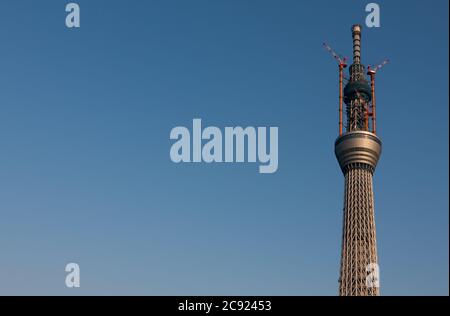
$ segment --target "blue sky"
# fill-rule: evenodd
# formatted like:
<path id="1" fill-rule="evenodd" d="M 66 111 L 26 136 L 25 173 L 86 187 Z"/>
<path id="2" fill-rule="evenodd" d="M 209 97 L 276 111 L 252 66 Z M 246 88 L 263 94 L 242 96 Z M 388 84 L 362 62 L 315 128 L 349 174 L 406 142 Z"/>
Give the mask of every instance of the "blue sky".
<path id="1" fill-rule="evenodd" d="M 351 24 L 365 22 L 365 1 L 203 1 L 77 1 L 81 8 L 81 29 L 65 28 L 65 1 L 37 1 L 9 0 L 0 2 L 0 294 L 274 295 L 337 295 L 338 285 L 344 179 L 332 152 L 337 132 L 337 64 L 321 45 L 324 40 L 344 55 L 351 56 Z M 363 28 L 362 60 L 367 66 L 388 57 L 391 62 L 378 73 L 377 93 L 378 132 L 383 141 L 383 153 L 374 178 L 376 219 L 382 295 L 448 295 L 449 126 L 448 71 L 448 1 L 377 1 L 381 8 L 381 28 Z M 171 128 L 192 125 L 192 118 L 202 118 L 204 126 L 279 126 L 279 168 L 275 174 L 259 174 L 257 164 L 174 164 L 169 158 Z M 66 289 L 64 266 L 71 261 L 81 265 L 81 289 Z"/>

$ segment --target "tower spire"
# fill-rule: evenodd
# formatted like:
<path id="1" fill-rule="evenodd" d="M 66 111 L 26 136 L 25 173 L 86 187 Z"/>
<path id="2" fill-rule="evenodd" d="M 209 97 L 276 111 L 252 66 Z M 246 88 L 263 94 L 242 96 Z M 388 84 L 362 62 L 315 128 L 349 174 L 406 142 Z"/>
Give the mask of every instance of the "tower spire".
<path id="1" fill-rule="evenodd" d="M 349 67 L 350 79 L 344 90 L 344 98 L 347 108 L 347 131 L 364 130 L 368 131 L 368 111 L 369 103 L 371 100 L 371 89 L 366 78 L 365 66 L 361 62 L 361 26 L 357 24 L 352 26 L 353 50 L 353 64 Z"/>
<path id="2" fill-rule="evenodd" d="M 355 64 L 359 64 L 361 55 L 360 53 L 361 49 L 361 26 L 358 24 L 352 25 L 353 48 L 353 61 Z"/>

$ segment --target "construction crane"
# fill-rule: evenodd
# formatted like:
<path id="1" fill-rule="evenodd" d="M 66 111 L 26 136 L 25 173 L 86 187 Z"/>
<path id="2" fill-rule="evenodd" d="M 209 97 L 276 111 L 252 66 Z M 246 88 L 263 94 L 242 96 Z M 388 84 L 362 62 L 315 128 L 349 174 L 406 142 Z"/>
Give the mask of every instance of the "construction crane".
<path id="1" fill-rule="evenodd" d="M 338 61 L 339 65 L 339 135 L 342 135 L 342 121 L 343 123 L 342 115 L 343 93 L 343 69 L 347 67 L 346 63 L 347 59 L 346 57 L 342 57 L 342 55 L 337 54 L 327 43 L 323 43 L 324 48 Z"/>
<path id="2" fill-rule="evenodd" d="M 371 104 L 372 110 L 370 114 L 370 115 L 372 119 L 372 125 L 373 133 L 376 134 L 376 109 L 375 88 L 375 76 L 379 69 L 380 69 L 390 61 L 386 58 L 383 62 L 375 66 L 368 66 L 368 70 L 367 74 L 370 76 L 371 80 L 371 88 L 372 100 Z"/>
<path id="3" fill-rule="evenodd" d="M 348 65 L 346 64 L 347 58 L 342 56 L 342 55 L 336 53 L 327 43 L 323 43 L 324 48 L 339 62 L 339 64 L 345 65 L 343 66 L 344 68 Z"/>
<path id="4" fill-rule="evenodd" d="M 369 65 L 367 74 L 370 75 L 372 74 L 375 75 L 379 69 L 380 69 L 388 63 L 390 62 L 388 61 L 390 60 L 386 59 L 381 63 L 379 64 L 374 67 Z"/>

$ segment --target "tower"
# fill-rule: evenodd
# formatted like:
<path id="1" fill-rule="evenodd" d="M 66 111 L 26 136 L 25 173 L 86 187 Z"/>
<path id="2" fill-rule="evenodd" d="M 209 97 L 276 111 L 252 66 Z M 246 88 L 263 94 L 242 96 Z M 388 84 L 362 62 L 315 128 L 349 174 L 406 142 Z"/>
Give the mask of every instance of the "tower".
<path id="1" fill-rule="evenodd" d="M 353 62 L 349 69 L 349 78 L 342 92 L 343 69 L 347 66 L 340 63 L 339 136 L 335 142 L 335 154 L 345 178 L 342 246 L 339 285 L 339 294 L 343 296 L 379 296 L 378 265 L 372 178 L 381 153 L 382 144 L 376 133 L 375 90 L 375 73 L 382 65 L 368 71 L 367 75 L 371 78 L 370 84 L 366 77 L 365 67 L 361 62 L 361 25 L 352 25 L 353 47 Z M 345 132 L 343 131 L 342 112 L 342 101 L 346 106 L 346 117 Z"/>

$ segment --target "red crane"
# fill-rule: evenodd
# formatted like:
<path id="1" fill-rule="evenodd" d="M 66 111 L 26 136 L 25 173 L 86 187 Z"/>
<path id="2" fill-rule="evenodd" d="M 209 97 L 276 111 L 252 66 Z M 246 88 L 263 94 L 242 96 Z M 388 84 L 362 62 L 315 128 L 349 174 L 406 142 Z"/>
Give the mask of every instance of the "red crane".
<path id="1" fill-rule="evenodd" d="M 342 121 L 343 123 L 342 115 L 343 93 L 343 69 L 347 67 L 346 60 L 347 62 L 347 57 L 342 57 L 342 55 L 337 54 L 328 44 L 324 43 L 323 44 L 324 48 L 338 61 L 339 65 L 339 135 L 342 135 Z"/>
<path id="2" fill-rule="evenodd" d="M 369 115 L 371 116 L 372 120 L 372 125 L 373 133 L 376 134 L 376 109 L 375 88 L 375 76 L 378 70 L 384 66 L 390 61 L 386 58 L 383 62 L 375 66 L 368 66 L 368 70 L 367 74 L 370 76 L 371 80 L 371 87 L 372 101 L 371 105 L 372 109 L 371 113 Z"/>
<path id="3" fill-rule="evenodd" d="M 387 64 L 390 61 L 387 59 L 386 58 L 383 62 L 375 66 L 374 67 L 369 65 L 367 74 L 370 75 L 372 74 L 375 75 L 377 71 Z"/>

